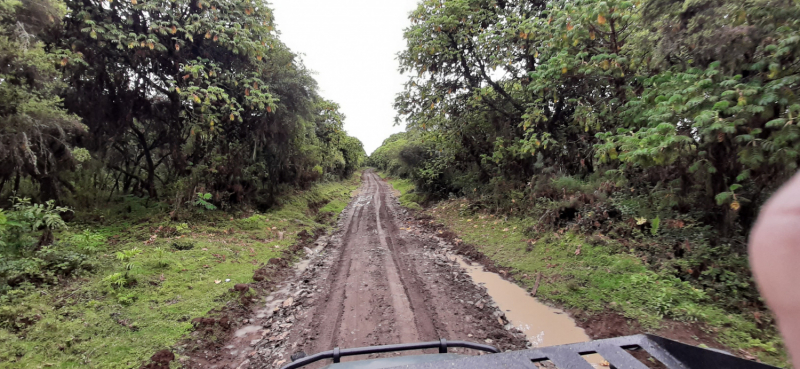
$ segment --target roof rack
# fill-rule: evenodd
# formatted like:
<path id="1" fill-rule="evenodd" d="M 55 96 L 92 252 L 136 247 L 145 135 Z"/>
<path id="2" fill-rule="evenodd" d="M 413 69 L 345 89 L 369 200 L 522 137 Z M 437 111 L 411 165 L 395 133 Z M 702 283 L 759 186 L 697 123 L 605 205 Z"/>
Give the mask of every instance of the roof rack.
<path id="1" fill-rule="evenodd" d="M 648 369 L 648 366 L 631 355 L 631 351 L 644 350 L 668 369 L 778 369 L 772 366 L 739 358 L 720 350 L 702 348 L 647 334 L 634 335 L 563 345 L 500 353 L 498 349 L 492 346 L 462 341 L 448 341 L 444 339 L 430 342 L 377 346 L 347 349 L 338 348 L 302 358 L 286 365 L 281 369 L 296 369 L 324 359 L 333 359 L 333 363 L 338 363 L 342 357 L 360 355 L 415 350 L 438 348 L 440 353 L 447 353 L 447 349 L 455 347 L 468 348 L 491 353 L 493 355 L 471 356 L 453 360 L 429 362 L 405 366 L 406 369 L 440 369 L 444 368 L 475 369 L 491 368 L 530 369 L 537 368 L 536 363 L 550 361 L 557 369 L 595 369 L 581 356 L 595 354 L 599 354 L 607 361 L 610 369 Z"/>

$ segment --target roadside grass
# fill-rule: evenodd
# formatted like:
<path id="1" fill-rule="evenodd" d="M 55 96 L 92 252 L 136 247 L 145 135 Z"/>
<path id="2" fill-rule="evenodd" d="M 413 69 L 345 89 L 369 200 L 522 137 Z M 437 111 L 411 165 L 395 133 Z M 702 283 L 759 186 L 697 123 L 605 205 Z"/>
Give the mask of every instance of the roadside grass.
<path id="1" fill-rule="evenodd" d="M 673 276 L 663 275 L 649 269 L 634 251 L 607 237 L 592 237 L 570 232 L 544 232 L 537 234 L 531 239 L 523 232 L 536 224 L 536 219 L 499 217 L 491 214 L 471 211 L 467 199 L 443 201 L 425 211 L 460 236 L 462 241 L 474 245 L 498 266 L 509 270 L 517 283 L 530 291 L 534 288 L 537 277 L 541 272 L 540 284 L 536 292 L 537 298 L 565 307 L 593 313 L 612 311 L 639 322 L 644 329 L 656 331 L 665 319 L 689 322 L 702 323 L 716 336 L 720 343 L 733 350 L 743 350 L 769 364 L 784 367 L 789 364 L 778 333 L 773 329 L 760 329 L 751 315 L 728 313 L 715 304 L 705 292 Z M 388 180 L 403 195 L 410 190 L 406 182 Z"/>
<path id="2" fill-rule="evenodd" d="M 412 181 L 407 179 L 394 178 L 386 175 L 386 173 L 378 172 L 379 176 L 387 181 L 399 194 L 398 199 L 401 205 L 412 210 L 423 210 L 419 203 L 425 200 L 415 192 L 415 187 Z"/>
<path id="3" fill-rule="evenodd" d="M 200 212 L 188 222 L 173 222 L 158 205 L 140 213 L 141 217 L 122 221 L 107 221 L 105 226 L 79 225 L 57 236 L 66 240 L 85 229 L 108 240 L 93 255 L 98 264 L 95 272 L 78 279 L 47 287 L 24 286 L 9 292 L 0 299 L 0 368 L 105 368 L 138 367 L 157 351 L 171 346 L 192 332 L 191 320 L 236 299 L 239 293 L 229 292 L 235 283 L 250 283 L 256 269 L 294 243 L 299 232 L 329 227 L 331 222 L 319 224 L 317 214 L 309 209 L 315 204 L 326 203 L 319 212 L 330 211 L 327 221 L 334 220 L 348 202 L 352 192 L 360 183 L 358 173 L 343 183 L 321 183 L 307 191 L 295 193 L 278 209 L 237 219 L 222 211 Z M 116 253 L 127 251 L 130 260 L 118 260 Z"/>

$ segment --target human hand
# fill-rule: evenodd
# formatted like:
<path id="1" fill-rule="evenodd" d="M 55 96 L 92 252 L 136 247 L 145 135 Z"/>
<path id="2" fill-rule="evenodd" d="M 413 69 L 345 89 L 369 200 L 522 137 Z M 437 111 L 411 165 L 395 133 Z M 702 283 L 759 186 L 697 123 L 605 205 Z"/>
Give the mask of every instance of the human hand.
<path id="1" fill-rule="evenodd" d="M 769 306 L 776 316 L 778 325 L 795 368 L 800 368 L 800 172 L 784 185 L 762 208 L 756 224 L 751 232 L 749 246 L 750 264 L 760 291 Z"/>

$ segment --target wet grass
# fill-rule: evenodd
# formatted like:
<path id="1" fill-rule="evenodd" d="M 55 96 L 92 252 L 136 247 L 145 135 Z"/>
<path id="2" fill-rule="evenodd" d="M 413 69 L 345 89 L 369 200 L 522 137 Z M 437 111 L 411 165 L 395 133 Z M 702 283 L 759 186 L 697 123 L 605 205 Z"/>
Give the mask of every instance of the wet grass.
<path id="1" fill-rule="evenodd" d="M 172 222 L 166 212 L 154 210 L 133 221 L 110 221 L 101 228 L 95 225 L 73 226 L 71 231 L 59 236 L 66 239 L 85 228 L 108 240 L 94 253 L 99 269 L 79 280 L 65 281 L 60 286 L 43 287 L 23 286 L 5 295 L 0 306 L 0 315 L 4 322 L 29 322 L 28 326 L 18 330 L 7 323 L 0 331 L 0 368 L 105 368 L 138 367 L 157 351 L 171 346 L 192 331 L 191 320 L 223 306 L 239 295 L 229 291 L 235 283 L 251 283 L 253 273 L 260 265 L 277 256 L 296 241 L 297 234 L 305 230 L 309 232 L 331 226 L 317 222 L 316 214 L 309 210 L 311 204 L 326 204 L 319 210 L 333 213 L 327 220 L 333 220 L 347 204 L 353 190 L 358 188 L 360 175 L 356 174 L 347 182 L 319 184 L 308 191 L 295 193 L 282 207 L 265 213 L 235 218 L 224 212 L 200 212 L 188 222 Z M 115 252 L 136 249 L 142 251 L 125 262 L 117 259 Z M 115 287 L 109 279 L 112 275 L 124 276 L 127 271 L 129 284 Z"/>
<path id="2" fill-rule="evenodd" d="M 383 173 L 378 173 L 380 177 L 386 180 L 399 194 L 398 199 L 401 205 L 407 208 L 415 210 L 420 210 L 423 208 L 418 204 L 424 200 L 419 195 L 415 193 L 415 186 L 411 180 L 391 177 L 388 176 Z"/>
<path id="3" fill-rule="evenodd" d="M 509 270 L 518 284 L 530 291 L 534 288 L 537 277 L 541 273 L 540 284 L 536 293 L 537 298 L 552 302 L 559 306 L 595 313 L 612 311 L 639 322 L 644 329 L 655 331 L 662 326 L 664 319 L 699 323 L 732 351 L 742 350 L 771 365 L 784 366 L 788 364 L 780 339 L 773 329 L 762 330 L 750 315 L 728 313 L 715 304 L 704 291 L 694 288 L 689 283 L 670 276 L 662 275 L 649 269 L 634 250 L 627 249 L 614 240 L 603 236 L 589 236 L 568 232 L 545 232 L 526 236 L 523 231 L 534 225 L 536 219 L 498 217 L 487 213 L 474 213 L 468 210 L 470 205 L 465 199 L 440 202 L 425 211 L 456 233 L 464 242 L 474 245 L 498 266 Z M 402 181 L 388 180 L 402 195 L 411 190 Z"/>

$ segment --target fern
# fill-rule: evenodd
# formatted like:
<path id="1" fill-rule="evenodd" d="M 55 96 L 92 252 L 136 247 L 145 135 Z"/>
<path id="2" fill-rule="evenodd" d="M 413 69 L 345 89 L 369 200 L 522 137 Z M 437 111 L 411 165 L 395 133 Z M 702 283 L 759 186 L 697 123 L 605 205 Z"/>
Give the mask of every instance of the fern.
<path id="1" fill-rule="evenodd" d="M 116 288 L 120 288 L 126 285 L 128 280 L 125 273 L 114 273 L 104 278 L 102 281 Z"/>
<path id="2" fill-rule="evenodd" d="M 43 229 L 50 231 L 67 228 L 66 224 L 59 214 L 72 211 L 66 207 L 56 206 L 54 201 L 48 201 L 43 204 L 32 203 L 31 198 L 11 197 L 12 210 L 7 213 L 3 213 L 0 223 L 0 247 L 15 255 L 23 255 L 32 251 L 36 244 L 37 233 Z"/>
<path id="3" fill-rule="evenodd" d="M 194 206 L 202 207 L 206 209 L 207 210 L 215 210 L 218 208 L 214 205 L 208 201 L 212 199 L 212 195 L 209 193 L 197 193 L 197 197 L 193 203 Z"/>

